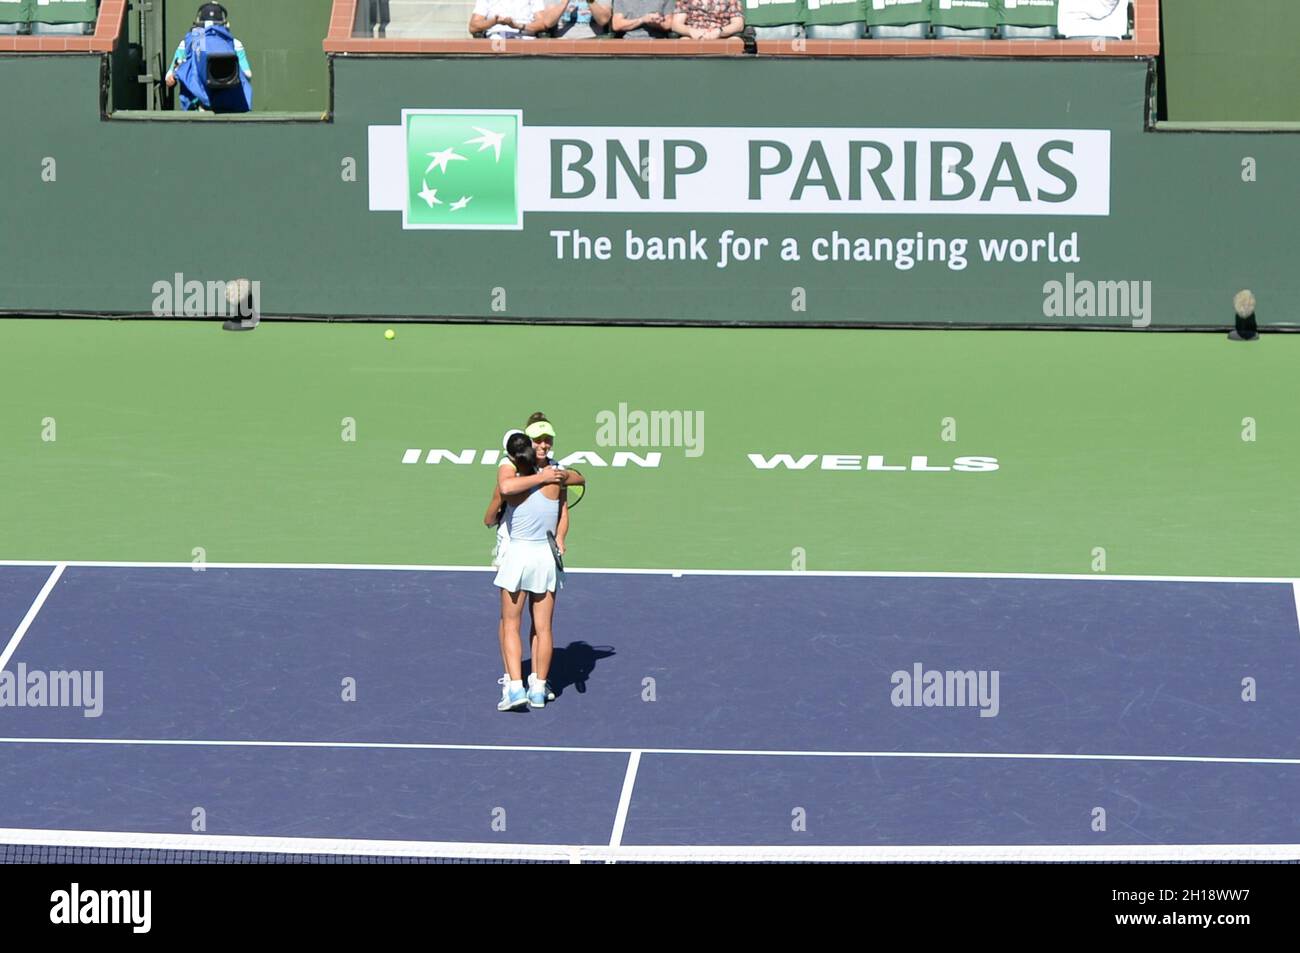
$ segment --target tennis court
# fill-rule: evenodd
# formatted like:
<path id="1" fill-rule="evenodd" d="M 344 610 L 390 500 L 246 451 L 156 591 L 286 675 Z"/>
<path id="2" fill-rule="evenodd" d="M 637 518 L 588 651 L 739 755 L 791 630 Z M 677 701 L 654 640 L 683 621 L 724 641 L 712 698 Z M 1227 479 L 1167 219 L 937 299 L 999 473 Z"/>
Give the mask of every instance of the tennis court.
<path id="1" fill-rule="evenodd" d="M 374 326 L 264 324 L 255 335 L 224 335 L 204 323 L 4 322 L 4 540 L 0 558 L 0 670 L 101 675 L 94 701 L 0 707 L 0 828 L 6 859 L 690 859 L 1279 860 L 1300 858 L 1300 760 L 1292 716 L 1300 691 L 1298 511 L 1287 500 L 1300 453 L 1300 417 L 1291 373 L 1300 339 L 1277 335 L 1247 349 L 1210 335 L 400 326 L 393 342 Z M 573 519 L 556 621 L 555 701 L 539 712 L 497 713 L 496 601 L 483 516 L 501 432 L 540 407 L 557 423 L 557 457 L 576 453 L 591 489 Z M 690 447 L 604 440 L 600 421 L 639 409 L 702 414 Z M 505 354 L 505 373 L 485 373 L 483 354 Z M 961 457 L 997 462 L 961 470 Z"/>

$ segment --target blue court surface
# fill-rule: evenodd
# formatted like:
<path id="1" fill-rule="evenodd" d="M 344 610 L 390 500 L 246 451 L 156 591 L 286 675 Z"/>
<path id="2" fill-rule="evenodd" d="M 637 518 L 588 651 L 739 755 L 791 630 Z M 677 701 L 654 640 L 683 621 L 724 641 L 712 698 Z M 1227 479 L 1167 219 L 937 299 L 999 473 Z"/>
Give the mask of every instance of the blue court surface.
<path id="1" fill-rule="evenodd" d="M 56 564 L 0 564 L 0 843 L 198 850 L 538 859 L 1294 859 L 1300 856 L 1300 639 L 1296 586 L 1290 581 L 870 574 L 575 571 L 559 598 L 552 683 L 559 697 L 544 710 L 498 713 L 497 594 L 488 571 L 430 568 Z"/>

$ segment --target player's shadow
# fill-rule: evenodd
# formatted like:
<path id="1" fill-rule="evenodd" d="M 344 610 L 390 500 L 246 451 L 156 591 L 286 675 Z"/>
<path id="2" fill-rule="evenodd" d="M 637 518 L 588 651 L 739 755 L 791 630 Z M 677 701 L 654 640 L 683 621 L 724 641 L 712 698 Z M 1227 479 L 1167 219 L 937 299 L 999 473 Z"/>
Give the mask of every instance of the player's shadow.
<path id="1" fill-rule="evenodd" d="M 613 656 L 616 652 L 613 646 L 593 646 L 582 640 L 554 649 L 550 671 L 547 680 L 558 699 L 566 688 L 572 687 L 579 693 L 585 693 L 587 680 L 592 674 L 599 660 Z M 531 672 L 531 660 L 525 660 L 523 667 L 525 680 Z"/>

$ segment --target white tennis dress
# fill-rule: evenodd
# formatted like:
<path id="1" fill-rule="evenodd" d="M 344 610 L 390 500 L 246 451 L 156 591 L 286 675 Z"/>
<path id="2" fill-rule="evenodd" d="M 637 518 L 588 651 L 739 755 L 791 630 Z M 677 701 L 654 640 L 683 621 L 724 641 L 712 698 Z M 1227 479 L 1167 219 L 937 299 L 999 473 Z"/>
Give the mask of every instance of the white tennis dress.
<path id="1" fill-rule="evenodd" d="M 517 505 L 508 504 L 503 521 L 498 529 L 497 557 L 493 564 L 499 568 L 493 584 L 509 592 L 524 590 L 535 593 L 555 592 L 559 577 L 546 533 L 554 533 L 558 523 L 559 502 L 546 497 L 538 486 L 529 491 L 527 497 Z"/>

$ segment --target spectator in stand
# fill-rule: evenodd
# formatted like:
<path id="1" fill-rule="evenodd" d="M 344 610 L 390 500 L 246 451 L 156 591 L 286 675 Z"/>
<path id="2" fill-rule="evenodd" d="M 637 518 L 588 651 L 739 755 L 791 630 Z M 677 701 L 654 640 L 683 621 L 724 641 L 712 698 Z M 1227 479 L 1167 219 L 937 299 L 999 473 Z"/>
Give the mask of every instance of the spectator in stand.
<path id="1" fill-rule="evenodd" d="M 612 6 L 583 0 L 569 0 L 546 8 L 543 15 L 552 36 L 559 38 L 574 39 L 593 38 L 606 32 L 609 28 L 612 17 Z"/>
<path id="2" fill-rule="evenodd" d="M 542 16 L 547 8 L 543 0 L 476 0 L 469 22 L 468 29 L 473 36 L 485 35 L 490 38 L 534 38 L 548 28 Z"/>
<path id="3" fill-rule="evenodd" d="M 626 38 L 632 39 L 663 38 L 670 37 L 675 0 L 612 0 L 612 29 Z"/>
<path id="4" fill-rule="evenodd" d="M 717 39 L 730 37 L 742 32 L 744 24 L 740 0 L 677 0 L 672 26 L 673 31 L 683 38 L 700 39 Z"/>

